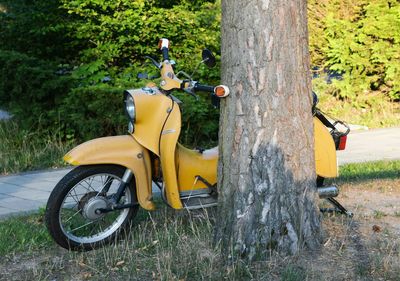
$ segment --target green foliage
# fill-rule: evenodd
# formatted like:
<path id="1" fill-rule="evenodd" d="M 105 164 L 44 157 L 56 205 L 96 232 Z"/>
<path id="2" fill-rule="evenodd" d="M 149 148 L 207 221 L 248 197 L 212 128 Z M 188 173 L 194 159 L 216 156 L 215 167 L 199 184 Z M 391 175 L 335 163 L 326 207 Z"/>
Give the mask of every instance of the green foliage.
<path id="1" fill-rule="evenodd" d="M 171 57 L 177 61 L 176 71 L 182 70 L 191 73 L 201 59 L 201 50 L 205 47 L 219 51 L 219 28 L 220 14 L 219 3 L 214 1 L 179 1 L 175 0 L 157 1 L 127 1 L 83 0 L 69 1 L 63 0 L 47 3 L 26 0 L 16 3 L 9 1 L 1 1 L 7 13 L 1 13 L 0 21 L 6 28 L 0 32 L 0 40 L 10 42 L 17 38 L 22 41 L 15 45 L 7 44 L 1 49 L 11 49 L 15 52 L 0 51 L 4 54 L 0 59 L 2 75 L 0 79 L 0 98 L 27 127 L 40 125 L 49 129 L 55 130 L 64 138 L 77 138 L 82 140 L 100 136 L 125 132 L 127 122 L 123 112 L 122 93 L 124 89 L 137 87 L 145 83 L 135 78 L 139 72 L 151 72 L 155 75 L 158 71 L 144 60 L 144 55 L 151 55 L 160 61 L 157 45 L 159 38 L 165 37 L 171 39 Z M 182 140 L 198 144 L 207 142 L 211 139 L 216 141 L 218 117 L 208 102 L 203 99 L 204 105 L 185 99 L 185 111 Z M 201 66 L 196 78 L 208 83 L 219 83 L 219 67 L 209 70 Z M 54 75 L 57 71 L 56 64 L 38 59 L 44 57 L 63 63 L 63 69 L 72 70 L 72 75 Z M 21 34 L 25 35 L 25 46 L 22 39 L 17 37 Z"/>
<path id="2" fill-rule="evenodd" d="M 185 1 L 179 4 L 171 5 L 168 10 L 159 7 L 158 1 L 134 1 L 124 0 L 120 1 L 90 0 L 81 0 L 69 1 L 63 0 L 63 8 L 70 14 L 79 17 L 74 26 L 74 32 L 75 40 L 89 42 L 88 46 L 81 53 L 80 59 L 81 64 L 74 73 L 81 78 L 97 82 L 104 76 L 121 72 L 125 68 L 131 66 L 138 68 L 143 62 L 145 55 L 152 55 L 156 54 L 158 39 L 167 37 L 171 42 L 171 55 L 178 63 L 177 70 L 183 69 L 188 70 L 193 69 L 199 60 L 193 60 L 193 54 L 199 54 L 204 47 L 219 50 L 219 22 L 220 14 L 219 5 L 211 3 L 205 3 L 194 10 L 188 12 L 188 7 L 192 7 Z"/>
<path id="3" fill-rule="evenodd" d="M 62 98 L 69 92 L 73 82 L 69 76 L 60 76 L 56 74 L 58 66 L 53 63 L 35 58 L 13 51 L 4 51 L 0 50 L 0 102 L 7 105 L 11 109 L 12 113 L 20 119 L 26 130 L 32 127 L 39 128 L 37 127 L 48 128 L 54 126 L 58 126 L 58 116 L 56 108 L 60 105 Z"/>
<path id="4" fill-rule="evenodd" d="M 359 96 L 376 91 L 386 94 L 393 99 L 400 99 L 400 93 L 400 40 L 400 3 L 396 1 L 388 1 L 376 0 L 367 2 L 360 0 L 353 4 L 349 15 L 344 16 L 331 8 L 338 7 L 338 3 L 344 3 L 348 1 L 334 1 L 325 4 L 324 12 L 326 12 L 319 31 L 318 41 L 312 41 L 312 51 L 320 55 L 316 61 L 321 67 L 342 75 L 342 79 L 334 80 L 331 94 L 343 99 L 357 103 Z M 315 18 L 310 21 L 316 22 Z"/>
<path id="5" fill-rule="evenodd" d="M 161 55 L 157 52 L 157 45 L 159 38 L 168 38 L 171 42 L 171 57 L 177 61 L 176 72 L 183 70 L 190 73 L 196 66 L 201 59 L 201 50 L 205 47 L 215 50 L 219 50 L 219 28 L 220 12 L 218 3 L 197 1 L 197 5 L 192 5 L 187 1 L 131 1 L 125 0 L 116 2 L 104 1 L 63 1 L 63 9 L 79 18 L 74 27 L 75 39 L 90 42 L 88 47 L 82 51 L 80 56 L 81 64 L 73 71 L 73 76 L 80 81 L 80 86 L 72 91 L 65 100 L 65 114 L 79 137 L 89 138 L 97 134 L 110 134 L 123 130 L 126 122 L 123 113 L 122 101 L 121 97 L 115 98 L 124 88 L 133 88 L 143 83 L 136 79 L 137 73 L 155 71 L 154 66 L 144 65 L 144 55 L 151 55 L 159 60 Z M 185 110 L 183 117 L 183 134 L 181 138 L 185 143 L 202 143 L 217 139 L 218 117 L 204 99 L 202 105 L 188 99 L 182 98 L 185 102 L 184 106 Z M 209 70 L 201 68 L 197 78 L 205 80 L 209 83 L 217 83 L 219 76 L 219 69 Z M 105 76 L 111 78 L 110 85 L 100 85 Z M 160 8 L 165 5 L 168 9 Z M 84 126 L 82 120 L 86 120 Z"/>
<path id="6" fill-rule="evenodd" d="M 125 116 L 123 104 L 123 88 L 102 84 L 80 87 L 71 90 L 67 96 L 63 99 L 63 103 L 60 107 L 60 123 L 64 126 L 63 131 L 67 137 L 72 137 L 80 139 L 89 139 L 101 136 L 120 134 L 125 133 L 127 129 L 127 120 Z"/>
<path id="7" fill-rule="evenodd" d="M 23 53 L 28 55 L 46 60 L 63 60 L 70 59 L 75 56 L 76 43 L 68 36 L 71 17 L 63 11 L 59 9 L 60 1 L 56 0 L 51 1 L 31 0 L 0 0 L 0 48 L 4 50 L 11 50 Z"/>
<path id="8" fill-rule="evenodd" d="M 341 174 L 339 180 L 342 182 L 355 182 L 375 180 L 382 179 L 396 179 L 400 178 L 400 161 L 380 161 L 372 162 L 358 163 L 348 164 L 341 166 L 340 170 Z"/>
<path id="9" fill-rule="evenodd" d="M 0 0 L 0 102 L 8 107 L 23 123 L 25 128 L 40 127 L 55 131 L 65 139 L 76 138 L 83 140 L 98 136 L 124 132 L 126 126 L 121 95 L 123 89 L 137 87 L 145 83 L 135 78 L 139 72 L 158 73 L 143 57 L 148 54 L 160 60 L 157 45 L 159 38 L 169 38 L 171 42 L 171 58 L 177 62 L 176 72 L 182 70 L 191 74 L 201 59 L 201 50 L 206 47 L 217 53 L 218 62 L 220 45 L 220 0 L 214 0 L 134 0 L 107 1 L 103 0 L 58 0 L 54 1 L 22 0 L 18 1 Z M 310 0 L 309 7 L 310 48 L 312 64 L 323 79 L 316 80 L 316 87 L 337 98 L 351 103 L 353 108 L 369 108 L 380 99 L 364 98 L 373 95 L 384 94 L 395 101 L 400 98 L 400 2 L 393 0 Z M 209 105 L 209 99 L 203 96 L 199 103 L 192 98 L 180 95 L 183 102 L 183 124 L 181 141 L 195 145 L 203 145 L 217 140 L 218 112 Z M 201 66 L 194 79 L 210 84 L 219 84 L 219 66 L 211 70 Z M 329 84 L 326 77 L 333 73 L 341 74 L 342 79 L 334 79 Z"/>

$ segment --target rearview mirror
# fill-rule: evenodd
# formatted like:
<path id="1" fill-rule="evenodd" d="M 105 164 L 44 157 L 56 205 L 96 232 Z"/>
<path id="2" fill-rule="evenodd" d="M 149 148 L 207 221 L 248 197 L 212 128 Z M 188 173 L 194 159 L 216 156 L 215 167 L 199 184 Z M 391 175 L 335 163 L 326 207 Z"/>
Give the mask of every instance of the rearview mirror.
<path id="1" fill-rule="evenodd" d="M 202 52 L 202 62 L 204 62 L 205 63 L 207 67 L 211 68 L 215 66 L 216 62 L 215 56 L 213 54 L 210 50 L 206 49 L 205 48 Z"/>

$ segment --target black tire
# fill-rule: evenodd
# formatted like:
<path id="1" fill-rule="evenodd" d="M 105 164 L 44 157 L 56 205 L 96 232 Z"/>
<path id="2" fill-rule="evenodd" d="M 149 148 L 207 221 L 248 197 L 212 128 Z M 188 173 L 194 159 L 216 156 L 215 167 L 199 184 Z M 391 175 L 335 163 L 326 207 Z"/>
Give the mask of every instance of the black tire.
<path id="1" fill-rule="evenodd" d="M 91 250 L 113 242 L 127 232 L 129 228 L 131 220 L 137 213 L 138 209 L 138 205 L 126 209 L 118 210 L 103 214 L 97 214 L 95 210 L 107 204 L 111 194 L 115 193 L 117 188 L 126 168 L 114 165 L 90 165 L 86 166 L 78 166 L 62 178 L 60 182 L 56 185 L 49 198 L 47 203 L 45 215 L 45 222 L 48 230 L 53 239 L 63 248 L 74 250 Z M 137 202 L 134 178 L 128 185 L 119 203 L 124 204 L 128 204 Z M 109 190 L 105 193 L 105 186 L 109 186 Z"/>

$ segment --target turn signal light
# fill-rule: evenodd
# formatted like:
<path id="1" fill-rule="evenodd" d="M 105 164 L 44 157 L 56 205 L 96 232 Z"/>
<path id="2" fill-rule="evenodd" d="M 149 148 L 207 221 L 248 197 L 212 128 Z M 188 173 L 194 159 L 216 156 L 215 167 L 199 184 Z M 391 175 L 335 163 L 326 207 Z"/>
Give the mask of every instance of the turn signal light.
<path id="1" fill-rule="evenodd" d="M 219 85 L 214 88 L 214 92 L 217 97 L 222 98 L 228 96 L 230 93 L 230 91 L 228 87 L 224 85 Z"/>
<path id="2" fill-rule="evenodd" d="M 339 143 L 338 150 L 345 150 L 346 146 L 347 139 L 347 135 L 343 135 L 345 136 L 341 136 L 339 140 Z"/>

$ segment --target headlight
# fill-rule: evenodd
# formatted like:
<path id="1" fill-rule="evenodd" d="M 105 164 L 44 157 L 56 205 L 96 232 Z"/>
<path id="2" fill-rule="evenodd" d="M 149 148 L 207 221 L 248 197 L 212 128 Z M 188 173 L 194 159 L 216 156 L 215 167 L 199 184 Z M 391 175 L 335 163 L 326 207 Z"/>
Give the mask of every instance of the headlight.
<path id="1" fill-rule="evenodd" d="M 129 118 L 132 123 L 135 122 L 136 113 L 134 101 L 132 96 L 128 94 L 128 95 L 125 96 L 125 104 L 126 108 L 125 109 Z"/>

